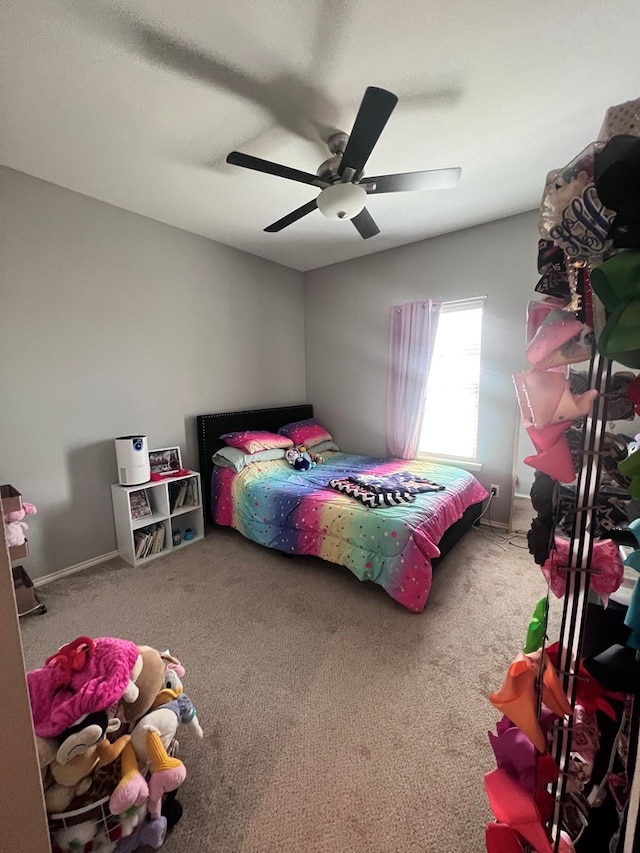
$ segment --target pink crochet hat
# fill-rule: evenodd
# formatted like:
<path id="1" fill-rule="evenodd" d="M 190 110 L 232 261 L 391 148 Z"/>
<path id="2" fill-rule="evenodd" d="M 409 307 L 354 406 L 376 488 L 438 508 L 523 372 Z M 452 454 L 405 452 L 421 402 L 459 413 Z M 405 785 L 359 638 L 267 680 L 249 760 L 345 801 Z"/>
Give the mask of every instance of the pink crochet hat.
<path id="1" fill-rule="evenodd" d="M 109 709 L 123 696 L 138 656 L 138 647 L 132 642 L 116 638 L 92 638 L 83 636 L 62 647 L 46 661 L 43 667 L 26 673 L 35 732 L 39 737 L 56 737 L 86 714 Z"/>

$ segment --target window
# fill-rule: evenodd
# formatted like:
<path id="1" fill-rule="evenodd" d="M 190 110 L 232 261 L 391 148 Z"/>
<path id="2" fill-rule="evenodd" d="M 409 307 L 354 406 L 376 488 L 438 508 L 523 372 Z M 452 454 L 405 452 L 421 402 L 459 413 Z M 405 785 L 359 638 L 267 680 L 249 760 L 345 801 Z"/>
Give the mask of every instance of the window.
<path id="1" fill-rule="evenodd" d="M 471 299 L 454 302 L 442 302 L 427 387 L 426 403 L 419 444 L 419 454 L 469 460 L 476 460 L 482 321 L 484 299 Z"/>

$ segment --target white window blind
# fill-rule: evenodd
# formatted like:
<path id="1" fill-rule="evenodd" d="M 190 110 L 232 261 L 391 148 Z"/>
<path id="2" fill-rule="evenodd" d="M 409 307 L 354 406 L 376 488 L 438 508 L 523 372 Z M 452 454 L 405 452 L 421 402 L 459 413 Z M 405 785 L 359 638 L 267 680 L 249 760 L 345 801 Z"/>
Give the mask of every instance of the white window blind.
<path id="1" fill-rule="evenodd" d="M 419 454 L 476 461 L 482 322 L 484 298 L 442 303 L 427 386 L 426 403 L 419 444 Z"/>

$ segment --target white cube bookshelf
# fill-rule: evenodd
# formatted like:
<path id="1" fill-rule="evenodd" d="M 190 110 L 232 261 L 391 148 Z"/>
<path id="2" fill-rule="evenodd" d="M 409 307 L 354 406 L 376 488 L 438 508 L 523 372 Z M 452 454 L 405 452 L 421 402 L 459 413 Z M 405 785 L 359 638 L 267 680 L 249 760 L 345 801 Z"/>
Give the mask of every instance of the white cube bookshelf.
<path id="1" fill-rule="evenodd" d="M 198 472 L 188 470 L 186 474 L 134 486 L 124 486 L 118 483 L 111 485 L 114 517 L 119 555 L 132 566 L 137 566 L 178 550 L 204 538 L 204 523 L 200 476 Z M 148 505 L 148 514 L 137 518 L 133 517 L 132 506 L 140 503 Z M 140 545 L 144 539 L 152 547 L 152 551 L 140 552 Z M 173 532 L 177 528 L 180 532 L 180 542 L 174 545 Z M 145 539 L 145 533 L 153 531 L 156 535 L 154 540 Z M 185 540 L 184 535 L 189 528 L 193 534 L 192 538 Z M 146 499 L 138 493 L 145 493 Z"/>

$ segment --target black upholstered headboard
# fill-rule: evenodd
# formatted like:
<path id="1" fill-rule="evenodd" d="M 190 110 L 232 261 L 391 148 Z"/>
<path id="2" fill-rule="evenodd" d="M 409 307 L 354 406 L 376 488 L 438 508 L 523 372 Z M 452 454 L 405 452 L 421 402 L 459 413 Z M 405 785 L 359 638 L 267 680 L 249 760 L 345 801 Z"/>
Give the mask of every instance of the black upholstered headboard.
<path id="1" fill-rule="evenodd" d="M 228 432 L 250 430 L 263 430 L 274 432 L 286 424 L 313 416 L 313 406 L 308 404 L 299 405 L 198 415 L 197 422 L 199 457 L 199 467 L 206 523 L 212 523 L 211 514 L 211 477 L 213 466 L 212 457 L 218 449 L 225 444 L 218 437 Z"/>

